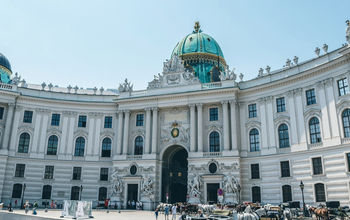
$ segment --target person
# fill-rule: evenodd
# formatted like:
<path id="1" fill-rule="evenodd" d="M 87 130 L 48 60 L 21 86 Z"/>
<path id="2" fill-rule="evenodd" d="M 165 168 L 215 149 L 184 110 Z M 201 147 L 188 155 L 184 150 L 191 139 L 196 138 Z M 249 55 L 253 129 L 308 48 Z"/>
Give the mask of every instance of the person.
<path id="1" fill-rule="evenodd" d="M 50 204 L 51 208 L 52 210 L 54 206 L 53 200 L 51 200 L 51 206 Z"/>
<path id="2" fill-rule="evenodd" d="M 165 220 L 169 220 L 169 206 L 167 205 L 165 205 L 164 210 Z"/>
<path id="3" fill-rule="evenodd" d="M 176 220 L 176 207 L 177 209 L 176 205 L 173 205 L 172 208 L 172 220 Z"/>
<path id="4" fill-rule="evenodd" d="M 155 214 L 156 220 L 158 220 L 159 211 L 158 208 L 155 210 Z"/>
<path id="5" fill-rule="evenodd" d="M 131 207 L 131 202 L 132 201 L 128 200 L 127 207 L 129 210 Z"/>
<path id="6" fill-rule="evenodd" d="M 199 208 L 198 213 L 198 217 L 204 217 L 204 216 L 201 210 Z"/>
<path id="7" fill-rule="evenodd" d="M 12 202 L 10 202 L 8 206 L 8 211 L 10 212 L 14 211 L 12 209 Z"/>
<path id="8" fill-rule="evenodd" d="M 29 210 L 29 203 L 30 202 L 26 201 L 24 206 L 25 208 L 25 214 L 27 214 Z"/>
<path id="9" fill-rule="evenodd" d="M 185 212 L 183 211 L 180 219 L 182 220 L 186 220 L 187 216 Z"/>
<path id="10" fill-rule="evenodd" d="M 135 199 L 134 201 L 133 199 L 132 204 L 132 209 L 136 209 Z"/>
<path id="11" fill-rule="evenodd" d="M 17 205 L 18 201 L 16 199 L 15 201 L 15 207 L 17 207 Z"/>

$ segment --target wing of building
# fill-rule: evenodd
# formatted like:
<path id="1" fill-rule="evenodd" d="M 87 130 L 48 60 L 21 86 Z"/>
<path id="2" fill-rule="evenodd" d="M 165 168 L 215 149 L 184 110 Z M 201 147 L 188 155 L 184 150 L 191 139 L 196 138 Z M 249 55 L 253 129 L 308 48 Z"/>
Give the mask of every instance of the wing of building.
<path id="1" fill-rule="evenodd" d="M 133 201 L 141 201 L 146 209 L 151 209 L 159 202 L 178 202 L 205 203 L 218 201 L 235 203 L 245 201 L 261 202 L 277 204 L 289 201 L 298 201 L 302 200 L 301 181 L 304 185 L 305 203 L 310 204 L 338 201 L 343 205 L 349 205 L 350 193 L 350 99 L 349 89 L 350 65 L 350 47 L 346 44 L 333 51 L 328 51 L 327 44 L 315 50 L 316 57 L 300 63 L 296 57 L 279 70 L 260 69 L 258 77 L 243 82 L 243 74 L 236 75 L 227 65 L 222 50 L 214 38 L 202 32 L 197 22 L 194 30 L 176 45 L 169 60 L 164 61 L 163 73 L 154 76 L 146 90 L 134 91 L 131 83 L 126 79 L 116 90 L 84 89 L 70 86 L 63 88 L 51 84 L 32 85 L 13 73 L 8 59 L 0 53 L 0 200 L 6 204 L 19 200 L 39 201 L 40 206 L 52 200 L 60 204 L 64 200 L 93 200 L 95 205 L 110 197 L 112 203 L 125 207 L 132 206 Z"/>

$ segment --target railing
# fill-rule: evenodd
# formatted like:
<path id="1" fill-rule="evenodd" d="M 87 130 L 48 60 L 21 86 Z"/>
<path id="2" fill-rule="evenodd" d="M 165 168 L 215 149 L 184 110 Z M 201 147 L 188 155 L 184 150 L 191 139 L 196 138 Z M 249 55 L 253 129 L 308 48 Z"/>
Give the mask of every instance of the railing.
<path id="1" fill-rule="evenodd" d="M 342 144 L 350 143 L 350 138 L 342 138 L 341 141 Z"/>
<path id="2" fill-rule="evenodd" d="M 8 84 L 0 83 L 0 89 L 12 90 L 13 89 L 13 85 Z"/>
<path id="3" fill-rule="evenodd" d="M 314 143 L 309 145 L 310 148 L 314 148 L 323 146 L 323 143 L 321 142 L 317 143 Z"/>
<path id="4" fill-rule="evenodd" d="M 138 160 L 142 159 L 142 155 L 127 155 L 127 159 L 130 160 Z"/>
<path id="5" fill-rule="evenodd" d="M 201 84 L 202 89 L 206 89 L 210 88 L 208 89 L 215 88 L 219 88 L 223 85 L 222 84 L 221 82 L 213 82 L 209 83 L 205 83 Z"/>
<path id="6" fill-rule="evenodd" d="M 203 157 L 217 157 L 222 156 L 222 152 L 203 152 Z"/>

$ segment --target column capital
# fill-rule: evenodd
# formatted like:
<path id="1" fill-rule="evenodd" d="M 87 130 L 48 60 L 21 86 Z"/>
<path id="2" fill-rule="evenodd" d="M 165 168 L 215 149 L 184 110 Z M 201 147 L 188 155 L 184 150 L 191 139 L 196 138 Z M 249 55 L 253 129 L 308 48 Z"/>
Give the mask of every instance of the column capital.
<path id="1" fill-rule="evenodd" d="M 298 88 L 293 90 L 294 95 L 301 95 L 302 93 L 302 88 Z"/>
<path id="2" fill-rule="evenodd" d="M 227 100 L 225 100 L 220 102 L 222 103 L 220 104 L 224 105 L 228 104 L 229 101 Z"/>
<path id="3" fill-rule="evenodd" d="M 158 113 L 159 108 L 157 107 L 152 107 L 152 111 L 157 111 Z"/>
<path id="4" fill-rule="evenodd" d="M 198 103 L 194 105 L 196 105 L 196 107 L 200 107 L 200 108 L 204 105 L 202 103 Z"/>
<path id="5" fill-rule="evenodd" d="M 123 111 L 126 115 L 129 114 L 130 114 L 130 110 L 123 110 Z"/>
<path id="6" fill-rule="evenodd" d="M 146 107 L 144 110 L 147 112 L 151 111 L 153 109 L 150 107 Z"/>
<path id="7" fill-rule="evenodd" d="M 121 110 L 117 110 L 116 113 L 119 114 L 123 114 L 123 111 Z"/>
<path id="8" fill-rule="evenodd" d="M 229 100 L 230 105 L 237 105 L 238 103 L 237 99 L 232 99 L 234 100 Z"/>
<path id="9" fill-rule="evenodd" d="M 332 85 L 333 81 L 333 77 L 329 77 L 331 78 L 326 79 L 323 81 L 325 86 L 327 87 Z"/>
<path id="10" fill-rule="evenodd" d="M 287 97 L 293 97 L 293 93 L 294 95 L 293 90 L 288 90 L 290 91 L 287 91 L 286 95 L 287 93 Z"/>
<path id="11" fill-rule="evenodd" d="M 192 103 L 188 105 L 190 108 L 193 108 L 197 105 L 193 103 Z"/>
<path id="12" fill-rule="evenodd" d="M 14 108 L 15 104 L 16 103 L 8 103 L 9 108 L 12 107 L 10 108 Z"/>

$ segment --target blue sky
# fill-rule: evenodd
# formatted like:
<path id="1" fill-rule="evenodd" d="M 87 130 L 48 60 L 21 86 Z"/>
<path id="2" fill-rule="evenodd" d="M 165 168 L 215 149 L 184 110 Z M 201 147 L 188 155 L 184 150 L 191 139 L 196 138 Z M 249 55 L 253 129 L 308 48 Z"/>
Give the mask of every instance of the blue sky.
<path id="1" fill-rule="evenodd" d="M 282 67 L 287 59 L 297 55 L 301 61 L 315 57 L 314 49 L 327 43 L 330 51 L 339 47 L 345 42 L 345 20 L 350 18 L 350 1 L 346 0 L 327 1 L 323 0 L 279 0 L 250 1 L 246 0 L 198 0 L 194 1 L 184 0 L 169 1 L 103 0 L 0 0 L 1 31 L 0 38 L 0 51 L 10 60 L 13 71 L 18 73 L 30 83 L 40 84 L 44 82 L 65 87 L 69 85 L 83 87 L 93 87 L 116 88 L 126 77 L 130 79 L 136 89 L 145 89 L 155 74 L 161 72 L 164 60 L 169 58 L 176 43 L 193 30 L 194 21 L 200 21 L 203 31 L 215 38 L 222 48 L 227 63 L 236 69 L 236 73 L 244 72 L 246 80 L 257 76 L 259 68 L 268 65 L 274 70 Z"/>

